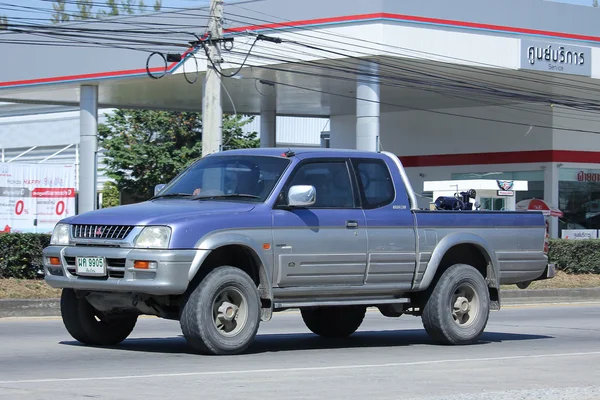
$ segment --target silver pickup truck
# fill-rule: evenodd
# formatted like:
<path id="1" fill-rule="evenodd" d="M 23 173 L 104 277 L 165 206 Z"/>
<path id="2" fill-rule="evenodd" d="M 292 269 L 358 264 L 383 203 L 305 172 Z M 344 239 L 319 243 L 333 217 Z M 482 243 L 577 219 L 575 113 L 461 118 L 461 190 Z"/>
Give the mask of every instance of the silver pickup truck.
<path id="1" fill-rule="evenodd" d="M 477 342 L 486 326 L 490 310 L 500 310 L 500 284 L 526 284 L 555 276 L 553 266 L 548 264 L 545 217 L 539 212 L 479 211 L 459 198 L 437 199 L 438 210 L 419 209 L 413 190 L 399 159 L 392 154 L 328 149 L 296 149 L 285 151 L 271 148 L 226 151 L 205 157 L 187 168 L 146 202 L 94 211 L 65 219 L 55 226 L 50 245 L 44 251 L 45 278 L 50 287 L 63 288 L 61 302 L 62 319 L 69 333 L 80 342 L 92 345 L 116 345 L 128 337 L 142 313 L 179 321 L 189 345 L 202 354 L 237 354 L 245 351 L 255 337 L 260 323 L 271 319 L 273 312 L 298 308 L 307 327 L 316 334 L 334 339 L 349 336 L 360 327 L 368 307 L 375 307 L 388 318 L 405 314 L 421 316 L 426 331 L 437 343 L 466 344 Z"/>

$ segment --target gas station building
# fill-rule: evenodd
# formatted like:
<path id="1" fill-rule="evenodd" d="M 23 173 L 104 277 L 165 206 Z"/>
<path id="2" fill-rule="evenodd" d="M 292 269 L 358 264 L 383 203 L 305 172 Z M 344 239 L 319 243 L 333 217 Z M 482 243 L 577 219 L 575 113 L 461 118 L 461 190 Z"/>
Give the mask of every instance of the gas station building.
<path id="1" fill-rule="evenodd" d="M 234 39 L 233 45 L 222 48 L 222 72 L 229 74 L 242 67 L 237 75 L 222 79 L 222 112 L 260 115 L 261 146 L 277 144 L 277 117 L 308 117 L 329 119 L 322 146 L 392 151 L 400 157 L 417 192 L 423 196 L 423 207 L 428 207 L 431 194 L 422 190 L 425 181 L 489 179 L 501 181 L 527 181 L 527 190 L 515 192 L 516 199 L 541 198 L 563 210 L 564 219 L 550 218 L 551 235 L 556 238 L 562 229 L 600 229 L 600 25 L 600 9 L 538 0 L 478 0 L 411 2 L 384 0 L 365 2 L 341 0 L 291 2 L 286 0 L 268 0 L 248 2 L 225 2 L 225 36 Z M 117 46 L 123 16 L 100 24 L 105 33 L 94 41 L 102 45 L 57 46 L 58 37 L 37 37 L 34 45 L 30 33 L 3 33 L 0 54 L 4 54 L 0 78 L 0 102 L 79 108 L 79 211 L 95 208 L 98 109 L 116 107 L 192 111 L 202 111 L 203 83 L 208 63 L 204 51 L 197 51 L 179 61 L 163 63 L 159 53 L 149 59 L 150 72 L 161 79 L 153 79 L 147 74 L 148 44 Z M 207 24 L 207 9 L 193 9 L 177 12 L 170 10 L 127 18 L 127 24 L 152 29 L 162 23 L 199 26 L 198 36 Z M 184 44 L 196 40 L 189 33 L 174 31 L 166 42 Z M 186 48 L 162 46 L 156 52 L 181 54 Z M 256 40 L 256 33 L 283 39 L 282 43 Z M 98 29 L 96 22 L 75 22 L 64 25 Z M 10 143 L 10 133 L 3 132 L 0 143 Z"/>

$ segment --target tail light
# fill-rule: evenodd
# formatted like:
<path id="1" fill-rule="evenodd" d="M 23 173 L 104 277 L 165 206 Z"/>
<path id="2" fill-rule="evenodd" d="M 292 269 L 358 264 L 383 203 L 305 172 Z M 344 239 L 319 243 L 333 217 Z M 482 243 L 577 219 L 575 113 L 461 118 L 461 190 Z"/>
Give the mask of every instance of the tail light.
<path id="1" fill-rule="evenodd" d="M 548 255 L 549 249 L 549 223 L 547 219 L 546 219 L 545 223 L 546 227 L 545 232 L 544 246 L 544 250 L 543 250 L 545 255 Z"/>

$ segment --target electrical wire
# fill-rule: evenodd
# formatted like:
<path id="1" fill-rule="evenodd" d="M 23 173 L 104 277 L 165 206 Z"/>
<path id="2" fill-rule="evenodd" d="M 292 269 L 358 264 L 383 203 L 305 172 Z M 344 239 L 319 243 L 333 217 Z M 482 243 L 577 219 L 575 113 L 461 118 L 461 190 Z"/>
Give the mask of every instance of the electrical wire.
<path id="1" fill-rule="evenodd" d="M 548 94 L 543 93 L 544 98 L 532 99 L 530 95 L 526 98 L 522 98 L 524 97 L 519 98 L 513 93 L 508 93 L 504 94 L 500 93 L 506 97 L 512 98 L 516 98 L 520 100 L 529 101 L 537 100 L 538 101 L 549 101 L 547 95 Z M 573 107 L 577 107 L 577 104 L 572 104 L 573 98 L 571 98 L 570 100 L 569 98 L 570 103 L 566 103 L 564 104 Z M 316 50 L 324 51 L 328 51 L 329 50 L 321 48 L 317 48 L 314 46 L 311 47 L 316 48 Z M 593 104 L 597 110 L 597 104 L 595 101 Z M 342 55 L 345 56 L 349 56 L 346 54 L 342 54 L 338 52 L 337 53 Z M 497 91 L 492 95 L 498 95 L 499 93 Z M 436 77 L 434 76 L 430 76 L 430 78 L 434 79 Z M 553 100 L 552 98 L 552 103 L 557 102 Z M 383 63 L 378 63 L 381 64 Z"/>
<path id="2" fill-rule="evenodd" d="M 584 99 L 576 98 L 572 96 L 565 96 L 559 97 L 559 101 L 548 97 L 548 93 L 522 90 L 516 92 L 504 91 L 489 85 L 496 83 L 483 80 L 475 80 L 470 82 L 466 82 L 448 74 L 444 76 L 439 76 L 439 71 L 432 70 L 426 71 L 421 64 L 419 70 L 407 68 L 391 62 L 383 63 L 379 61 L 379 67 L 386 68 L 385 73 L 392 74 L 400 72 L 418 74 L 431 80 L 428 81 L 421 79 L 399 79 L 398 77 L 390 76 L 376 77 L 382 79 L 383 85 L 392 86 L 398 86 L 403 84 L 406 87 L 417 89 L 425 89 L 430 90 L 429 87 L 438 87 L 434 91 L 438 93 L 443 93 L 453 95 L 464 94 L 465 91 L 474 90 L 479 90 L 478 96 L 486 96 L 491 99 L 497 97 L 504 97 L 511 100 L 517 101 L 524 101 L 543 102 L 576 108 L 583 112 L 590 112 L 598 110 L 598 103 L 591 99 Z M 359 48 L 370 48 L 363 45 L 370 41 L 332 33 L 328 33 L 328 38 L 312 38 L 326 41 L 329 43 L 342 43 L 347 46 L 349 43 L 330 39 L 332 36 L 348 38 L 358 42 L 353 45 Z M 329 45 L 330 48 L 326 48 L 312 45 L 298 41 L 288 41 L 299 46 L 311 46 L 314 48 L 306 47 L 312 50 L 328 52 L 334 54 L 340 52 Z M 338 65 L 329 68 L 340 73 L 357 74 L 363 72 L 355 67 L 351 68 L 347 65 Z M 225 77 L 230 77 L 234 76 L 242 70 L 247 63 L 249 57 L 253 50 L 257 40 L 255 40 L 249 51 L 245 55 L 244 60 L 236 72 L 232 74 L 221 74 Z M 173 45 L 163 42 L 159 43 L 150 41 L 143 41 L 144 44 L 153 45 Z M 473 68 L 454 67 L 450 69 L 469 72 L 473 72 Z M 123 35 L 136 33 L 132 30 L 122 30 Z M 221 72 L 216 66 L 211 58 L 207 57 L 216 71 Z M 490 75 L 489 71 L 484 72 L 489 75 L 502 76 L 494 71 Z M 400 53 L 387 51 L 387 54 L 406 55 Z M 437 55 L 428 53 L 439 58 L 452 58 L 445 56 Z M 282 30 L 288 29 L 292 26 L 283 24 Z M 406 51 L 419 52 L 415 50 L 394 47 Z M 530 80 L 535 83 L 544 83 L 544 80 Z M 291 32 L 304 37 L 310 37 L 310 35 Z M 238 7 L 246 9 L 238 4 L 233 3 L 232 6 Z M 186 12 L 185 10 L 177 9 L 176 13 Z M 294 26 L 294 28 L 302 30 L 303 27 Z M 584 86 L 581 86 L 584 90 L 590 90 Z M 110 18 L 107 22 L 111 22 L 114 18 Z M 407 60 L 414 63 L 419 61 Z M 379 43 L 371 42 L 372 43 L 381 46 Z M 321 64 L 318 68 L 325 68 Z M 575 80 L 570 80 L 574 82 L 581 83 Z M 342 54 L 346 57 L 349 54 Z M 236 15 L 234 14 L 228 13 L 228 15 Z M 515 88 L 521 89 L 517 85 Z M 259 65 L 255 68 L 261 68 Z M 516 77 L 510 77 L 512 80 Z M 273 23 L 272 21 L 264 21 Z M 283 58 L 282 62 L 286 62 Z M 335 62 L 339 64 L 339 60 Z M 246 18 L 250 17 L 240 16 Z M 551 113 L 549 115 L 555 115 Z"/>
<path id="3" fill-rule="evenodd" d="M 472 63 L 480 66 L 509 71 L 515 71 L 512 69 L 478 61 L 417 50 L 377 42 L 363 38 L 358 38 L 333 32 L 327 32 L 326 37 L 321 38 L 316 36 L 317 32 L 311 27 L 299 26 L 294 21 L 285 19 L 263 12 L 257 10 L 253 10 L 234 3 L 231 6 L 272 18 L 276 18 L 281 20 L 276 21 L 245 16 L 228 12 L 227 15 L 241 17 L 252 21 L 256 21 L 269 24 L 269 30 L 278 31 L 283 31 L 289 34 L 321 40 L 327 43 L 332 43 L 349 44 L 339 40 L 331 39 L 335 37 L 354 40 L 358 42 L 352 46 L 372 50 L 375 45 L 387 54 L 399 56 L 408 56 L 407 52 L 427 56 L 431 56 L 446 60 Z M 554 79 L 563 80 L 567 82 L 581 84 L 577 80 L 561 76 L 557 76 L 552 79 L 544 82 L 551 84 L 555 83 Z M 527 75 L 531 75 L 535 80 L 539 79 L 540 74 L 533 71 L 526 70 L 521 72 Z M 468 69 L 468 66 L 450 65 L 449 68 L 463 70 Z M 233 19 L 232 21 L 248 25 L 255 25 L 256 22 L 241 21 Z M 400 53 L 396 51 L 391 51 L 390 49 L 400 50 L 405 53 Z M 495 70 L 488 73 L 499 74 Z M 310 32 L 308 33 L 298 33 L 297 31 Z M 600 84 L 592 84 L 597 85 L 600 89 Z"/>
<path id="4" fill-rule="evenodd" d="M 369 102 L 373 102 L 393 107 L 442 115 L 482 121 L 507 124 L 512 125 L 528 127 L 535 127 L 544 129 L 557 130 L 586 133 L 600 134 L 600 132 L 591 130 L 573 128 L 569 128 L 557 126 L 549 126 L 538 124 L 525 123 L 513 121 L 509 121 L 454 113 L 444 111 L 420 108 L 408 105 L 401 105 L 388 102 L 371 100 L 334 92 L 307 87 L 279 81 L 263 80 L 276 85 L 285 86 L 308 91 L 356 100 L 361 100 Z M 264 69 L 295 74 L 299 74 L 320 77 L 324 75 L 302 71 L 261 65 L 249 65 L 254 69 Z M 354 83 L 354 79 L 346 78 Z M 345 78 L 338 77 L 340 80 Z"/>

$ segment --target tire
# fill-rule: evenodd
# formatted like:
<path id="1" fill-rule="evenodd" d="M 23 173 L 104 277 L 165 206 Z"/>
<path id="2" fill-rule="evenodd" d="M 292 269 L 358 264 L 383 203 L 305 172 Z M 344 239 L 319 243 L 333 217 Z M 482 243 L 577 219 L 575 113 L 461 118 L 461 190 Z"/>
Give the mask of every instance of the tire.
<path id="1" fill-rule="evenodd" d="M 259 294 L 256 285 L 249 275 L 237 268 L 228 266 L 221 266 L 210 272 L 200 283 L 190 296 L 183 309 L 180 322 L 184 336 L 192 348 L 202 354 L 213 355 L 230 355 L 243 353 L 255 338 L 260 323 L 261 305 Z M 227 301 L 237 307 L 237 312 L 223 304 Z M 234 312 L 232 321 L 227 321 L 227 311 Z M 219 307 L 224 305 L 225 309 L 219 312 Z"/>
<path id="2" fill-rule="evenodd" d="M 363 321 L 366 313 L 366 306 L 344 306 L 342 307 L 327 307 L 305 308 L 301 309 L 301 314 L 304 322 L 309 330 L 320 336 L 328 338 L 342 338 L 350 336 L 359 328 Z"/>
<path id="3" fill-rule="evenodd" d="M 478 341 L 486 326 L 489 317 L 490 303 L 488 287 L 483 276 L 474 267 L 463 264 L 457 264 L 450 267 L 443 273 L 427 299 L 422 314 L 422 321 L 426 331 L 433 340 L 441 344 L 461 345 L 472 344 Z M 458 311 L 455 318 L 453 313 L 455 306 L 465 307 Z M 464 300 L 468 300 L 467 306 Z M 462 304 L 456 304 L 459 300 Z"/>
<path id="4" fill-rule="evenodd" d="M 105 316 L 97 310 L 84 298 L 78 298 L 73 289 L 63 289 L 60 303 L 62 319 L 65 327 L 71 336 L 78 341 L 86 345 L 107 346 L 116 345 L 120 343 L 128 337 L 134 329 L 139 315 L 133 314 L 115 314 Z"/>

